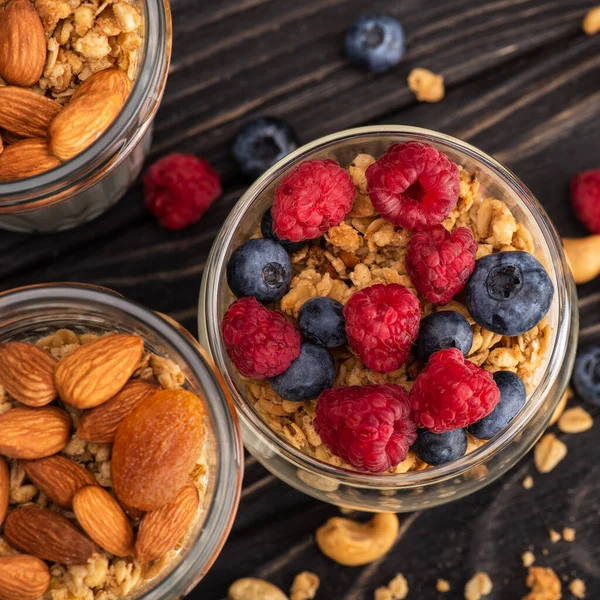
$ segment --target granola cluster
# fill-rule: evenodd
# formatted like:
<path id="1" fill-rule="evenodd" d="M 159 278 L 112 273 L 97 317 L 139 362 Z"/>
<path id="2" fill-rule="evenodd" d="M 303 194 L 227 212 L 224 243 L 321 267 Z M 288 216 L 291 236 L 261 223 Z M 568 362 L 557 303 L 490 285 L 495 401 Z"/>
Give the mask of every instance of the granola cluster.
<path id="1" fill-rule="evenodd" d="M 290 255 L 295 272 L 289 291 L 280 301 L 278 307 L 293 320 L 297 319 L 300 309 L 307 300 L 318 296 L 326 296 L 345 304 L 354 292 L 375 284 L 399 283 L 418 294 L 406 270 L 405 259 L 411 234 L 409 230 L 399 229 L 379 216 L 367 194 L 366 169 L 376 161 L 372 155 L 359 154 L 347 169 L 358 192 L 352 210 L 343 222 L 326 233 L 321 244 L 313 243 Z M 478 245 L 477 258 L 493 253 L 521 250 L 531 253 L 535 252 L 534 242 L 528 230 L 519 223 L 503 201 L 482 195 L 479 182 L 474 174 L 460 168 L 460 190 L 458 203 L 442 224 L 450 233 L 462 226 L 471 230 Z M 422 318 L 436 311 L 453 310 L 466 317 L 473 329 L 473 343 L 467 359 L 488 371 L 508 370 L 518 374 L 525 383 L 528 393 L 532 391 L 546 356 L 551 337 L 551 328 L 546 318 L 525 334 L 517 336 L 503 336 L 489 331 L 474 323 L 465 305 L 455 300 L 444 306 L 437 306 L 421 298 Z M 300 403 L 283 400 L 273 390 L 267 380 L 246 380 L 247 396 L 266 423 L 295 447 L 320 460 L 341 467 L 343 462 L 323 445 L 313 426 L 316 400 Z M 412 357 L 397 370 L 387 373 L 377 373 L 369 369 L 346 347 L 331 351 L 338 364 L 335 385 L 400 384 L 409 392 L 422 366 Z M 397 473 L 428 468 L 410 451 L 407 458 L 390 472 Z M 484 443 L 470 436 L 467 453 Z"/>
<path id="2" fill-rule="evenodd" d="M 147 584 L 164 570 L 167 565 L 176 558 L 182 542 L 179 546 L 154 563 L 142 565 L 131 557 L 119 558 L 99 548 L 86 565 L 66 565 L 56 564 L 50 567 L 51 581 L 43 600 L 114 600 L 125 597 L 133 591 Z M 112 444 L 87 442 L 74 434 L 61 453 L 86 468 L 102 488 L 112 489 L 111 456 Z M 185 378 L 179 366 L 169 359 L 152 353 L 145 350 L 140 362 L 132 377 L 157 382 L 165 389 L 181 389 L 185 382 Z M 10 483 L 10 509 L 32 502 L 43 508 L 51 508 L 69 518 L 74 518 L 74 514 L 56 506 L 28 480 L 25 470 L 17 460 L 10 459 L 9 463 Z M 58 359 L 70 354 L 82 346 L 97 339 L 97 335 L 89 333 L 79 334 L 67 329 L 62 329 L 37 341 L 36 345 Z M 207 467 L 204 455 L 199 461 L 190 476 L 202 496 L 206 487 Z M 0 415 L 19 405 L 0 385 Z M 17 553 L 2 536 L 2 526 L 0 526 L 0 557 Z M 83 411 L 64 405 L 72 420 L 74 427 L 77 428 Z M 140 522 L 131 514 L 134 526 Z"/>

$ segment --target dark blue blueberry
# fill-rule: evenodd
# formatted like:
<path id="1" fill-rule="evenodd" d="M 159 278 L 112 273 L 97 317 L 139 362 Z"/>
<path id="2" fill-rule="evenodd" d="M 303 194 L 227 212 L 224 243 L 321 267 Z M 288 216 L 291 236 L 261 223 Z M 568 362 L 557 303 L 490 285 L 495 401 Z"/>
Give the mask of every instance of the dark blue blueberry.
<path id="1" fill-rule="evenodd" d="M 233 142 L 232 153 L 240 168 L 245 175 L 256 178 L 289 153 L 298 148 L 299 144 L 296 134 L 290 124 L 280 118 L 272 117 L 261 117 L 245 124 L 238 132 Z"/>
<path id="2" fill-rule="evenodd" d="M 254 296 L 259 302 L 270 303 L 280 299 L 288 290 L 292 275 L 292 267 L 290 259 L 286 251 L 277 243 L 269 239 L 258 238 L 248 240 L 236 249 L 231 256 L 227 265 L 227 279 L 229 287 L 237 297 Z"/>
<path id="3" fill-rule="evenodd" d="M 466 452 L 467 446 L 467 437 L 464 429 L 458 429 L 438 434 L 433 433 L 424 429 L 418 431 L 418 437 L 412 449 L 421 460 L 429 465 L 436 466 L 456 460 L 463 456 Z"/>
<path id="4" fill-rule="evenodd" d="M 476 260 L 475 268 L 466 286 L 466 305 L 473 319 L 484 328 L 502 335 L 516 336 L 524 333 L 535 327 L 547 313 L 552 303 L 554 288 L 551 280 L 540 262 L 529 253 L 520 251 L 494 253 Z"/>
<path id="5" fill-rule="evenodd" d="M 317 297 L 309 300 L 303 305 L 299 313 L 298 324 L 304 338 L 328 348 L 335 348 L 347 343 L 347 339 L 345 327 L 345 319 L 343 315 L 343 305 L 340 303 L 328 297 Z"/>
<path id="6" fill-rule="evenodd" d="M 321 392 L 332 387 L 335 379 L 335 366 L 333 358 L 327 349 L 309 342 L 302 342 L 300 356 L 293 361 L 289 368 L 281 374 L 269 380 L 275 392 L 285 399 L 291 401 L 304 401 L 317 398 Z"/>
<path id="7" fill-rule="evenodd" d="M 402 26 L 398 20 L 390 16 L 368 13 L 361 15 L 345 32 L 345 52 L 350 61 L 361 68 L 373 73 L 382 73 L 396 66 L 402 58 L 405 52 L 405 38 Z"/>
<path id="8" fill-rule="evenodd" d="M 299 250 L 304 247 L 308 243 L 307 241 L 293 242 L 289 240 L 285 240 L 278 237 L 273 230 L 273 219 L 271 209 L 268 209 L 264 214 L 261 220 L 261 232 L 264 238 L 271 239 L 278 243 L 289 252 L 294 252 Z"/>
<path id="9" fill-rule="evenodd" d="M 473 335 L 471 327 L 465 317 L 455 311 L 440 311 L 427 316 L 421 322 L 415 348 L 415 354 L 418 360 L 426 363 L 430 356 L 439 350 L 451 348 L 458 348 L 466 357 L 471 348 L 473 341 Z"/>
<path id="10" fill-rule="evenodd" d="M 579 350 L 576 359 L 572 380 L 577 392 L 582 399 L 589 403 L 600 406 L 600 346 L 594 345 Z"/>
<path id="11" fill-rule="evenodd" d="M 489 440 L 504 429 L 522 408 L 526 400 L 526 389 L 524 384 L 520 377 L 514 373 L 509 371 L 498 371 L 492 375 L 500 391 L 500 400 L 498 404 L 490 414 L 479 421 L 467 427 L 467 431 L 480 440 Z"/>

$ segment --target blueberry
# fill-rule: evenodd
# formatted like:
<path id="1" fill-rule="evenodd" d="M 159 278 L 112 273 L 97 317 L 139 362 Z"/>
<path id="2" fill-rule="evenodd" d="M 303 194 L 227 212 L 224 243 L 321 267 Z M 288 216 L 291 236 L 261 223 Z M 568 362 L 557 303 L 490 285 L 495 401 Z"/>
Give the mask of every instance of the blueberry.
<path id="1" fill-rule="evenodd" d="M 273 219 L 271 209 L 268 209 L 264 214 L 261 220 L 261 232 L 264 238 L 271 239 L 278 243 L 289 252 L 294 252 L 299 250 L 306 246 L 307 241 L 293 242 L 289 240 L 285 240 L 278 237 L 273 230 Z"/>
<path id="2" fill-rule="evenodd" d="M 405 52 L 405 40 L 403 28 L 399 21 L 391 16 L 366 13 L 358 18 L 345 32 L 345 52 L 350 61 L 361 68 L 373 73 L 382 73 L 396 66 L 402 58 Z"/>
<path id="3" fill-rule="evenodd" d="M 253 296 L 261 303 L 269 303 L 279 299 L 288 291 L 292 275 L 292 267 L 290 259 L 286 251 L 277 243 L 268 239 L 257 238 L 248 240 L 236 249 L 231 256 L 227 265 L 227 279 L 229 287 L 237 297 Z"/>
<path id="4" fill-rule="evenodd" d="M 328 297 L 317 297 L 309 300 L 302 306 L 299 313 L 298 324 L 304 338 L 328 348 L 335 348 L 347 343 L 347 338 L 345 328 L 345 319 L 343 315 L 343 305 L 340 303 Z"/>
<path id="5" fill-rule="evenodd" d="M 475 268 L 466 286 L 466 305 L 472 317 L 478 324 L 486 329 L 502 335 L 516 336 L 524 333 L 536 326 L 549 310 L 553 299 L 554 289 L 552 282 L 541 263 L 529 253 L 520 251 L 492 253 L 476 261 Z"/>
<path id="6" fill-rule="evenodd" d="M 245 175 L 255 178 L 259 176 L 274 164 L 299 146 L 299 141 L 291 125 L 282 119 L 274 117 L 261 117 L 245 124 L 237 133 L 232 146 L 232 153 L 240 168 Z"/>
<path id="7" fill-rule="evenodd" d="M 335 366 L 334 361 L 329 351 L 321 346 L 304 341 L 301 346 L 301 351 L 299 357 L 293 361 L 289 368 L 281 374 L 274 377 L 269 380 L 275 392 L 285 399 L 291 401 L 304 401 L 317 398 L 321 392 L 332 387 L 335 379 Z"/>
<path id="8" fill-rule="evenodd" d="M 498 371 L 492 375 L 500 391 L 500 401 L 493 411 L 488 415 L 479 421 L 467 427 L 467 431 L 480 440 L 489 440 L 504 429 L 522 408 L 526 400 L 526 389 L 524 384 L 520 377 L 514 373 L 509 371 Z"/>
<path id="9" fill-rule="evenodd" d="M 581 398 L 587 402 L 600 407 L 600 346 L 594 345 L 579 350 L 575 363 L 573 375 L 573 384 Z"/>
<path id="10" fill-rule="evenodd" d="M 427 316 L 421 322 L 415 348 L 415 354 L 418 360 L 426 363 L 430 356 L 439 350 L 451 348 L 458 348 L 466 357 L 471 348 L 473 341 L 473 335 L 471 327 L 465 317 L 455 311 L 440 311 Z"/>
<path id="11" fill-rule="evenodd" d="M 467 437 L 464 429 L 458 429 L 438 434 L 433 433 L 424 429 L 418 431 L 418 438 L 412 448 L 418 458 L 429 465 L 436 466 L 456 460 L 463 456 L 466 452 L 467 446 Z"/>

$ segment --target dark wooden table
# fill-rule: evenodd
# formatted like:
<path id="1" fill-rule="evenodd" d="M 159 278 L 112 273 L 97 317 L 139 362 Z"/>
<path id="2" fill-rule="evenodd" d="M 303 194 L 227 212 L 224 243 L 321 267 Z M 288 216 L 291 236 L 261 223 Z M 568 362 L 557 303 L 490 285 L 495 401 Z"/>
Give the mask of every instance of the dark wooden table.
<path id="1" fill-rule="evenodd" d="M 563 235 L 584 235 L 568 203 L 568 181 L 575 172 L 600 166 L 600 36 L 591 39 L 581 33 L 580 22 L 593 0 L 173 0 L 175 41 L 170 80 L 156 123 L 153 157 L 172 151 L 194 152 L 212 161 L 224 180 L 225 194 L 199 223 L 179 233 L 163 232 L 144 209 L 139 185 L 108 214 L 80 229 L 54 235 L 0 234 L 0 288 L 50 281 L 80 281 L 105 285 L 183 322 L 191 331 L 196 331 L 196 309 L 201 275 L 214 235 L 247 184 L 228 155 L 230 139 L 240 125 L 254 115 L 271 114 L 288 118 L 304 142 L 337 130 L 368 123 L 403 123 L 436 129 L 465 139 L 497 157 L 515 171 L 539 198 Z M 295 574 L 304 569 L 319 573 L 322 583 L 318 598 L 336 600 L 372 599 L 374 590 L 402 571 L 410 582 L 410 599 L 463 598 L 463 584 L 476 570 L 488 571 L 495 585 L 490 600 L 519 600 L 526 590 L 521 554 L 532 545 L 539 564 L 551 566 L 564 578 L 580 577 L 587 582 L 589 600 L 600 599 L 600 452 L 597 425 L 587 433 L 562 437 L 570 447 L 567 457 L 550 475 L 538 475 L 529 456 L 497 483 L 463 501 L 423 513 L 402 516 L 402 536 L 387 559 L 362 568 L 343 568 L 322 556 L 312 540 L 315 529 L 339 510 L 298 493 L 275 479 L 252 459 L 248 460 L 241 506 L 233 533 L 216 565 L 190 597 L 215 600 L 225 597 L 229 583 L 242 576 L 266 577 L 287 591 Z M 350 68 L 341 51 L 344 28 L 367 8 L 399 16 L 407 32 L 409 50 L 400 68 L 375 78 Z M 409 70 L 420 65 L 445 75 L 448 95 L 437 105 L 418 104 L 404 83 Z M 562 529 L 565 525 L 577 528 L 577 542 L 550 544 L 547 528 Z M 450 580 L 453 590 L 444 596 L 434 592 L 438 576 Z M 599 281 L 580 287 L 581 298 L 600 292 Z M 527 492 L 520 483 L 527 474 L 534 474 L 535 487 Z M 598 310 L 587 310 L 585 324 L 591 325 Z M 565 583 L 564 598 L 571 598 Z"/>

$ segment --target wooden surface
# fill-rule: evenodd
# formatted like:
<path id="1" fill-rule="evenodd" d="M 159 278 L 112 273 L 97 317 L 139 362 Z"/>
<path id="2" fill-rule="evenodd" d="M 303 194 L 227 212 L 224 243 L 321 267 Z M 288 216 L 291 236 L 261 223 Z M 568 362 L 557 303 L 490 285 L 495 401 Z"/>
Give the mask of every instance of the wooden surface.
<path id="1" fill-rule="evenodd" d="M 226 193 L 200 223 L 180 233 L 163 232 L 143 209 L 140 187 L 135 187 L 120 204 L 95 222 L 74 231 L 44 237 L 0 233 L 0 288 L 47 281 L 83 281 L 107 286 L 179 320 L 195 333 L 198 292 L 204 263 L 217 230 L 248 182 L 240 176 L 228 155 L 229 141 L 239 126 L 252 115 L 267 114 L 283 116 L 293 124 L 303 142 L 340 129 L 370 123 L 402 123 L 438 129 L 471 142 L 505 162 L 535 192 L 563 235 L 583 235 L 568 203 L 568 181 L 575 172 L 600 166 L 600 37 L 588 38 L 580 32 L 580 22 L 593 0 L 173 0 L 175 41 L 170 80 L 156 123 L 153 157 L 171 151 L 195 152 L 212 161 L 224 179 Z M 295 574 L 304 569 L 320 574 L 322 585 L 317 598 L 336 600 L 372 599 L 374 590 L 402 571 L 410 583 L 409 599 L 462 598 L 464 582 L 477 570 L 488 571 L 495 585 L 490 600 L 519 600 L 527 590 L 520 555 L 532 545 L 539 564 L 550 566 L 567 579 L 578 576 L 587 582 L 589 599 L 600 599 L 600 453 L 597 424 L 589 433 L 563 437 L 570 448 L 567 458 L 549 475 L 538 475 L 529 456 L 497 483 L 463 501 L 423 513 L 402 516 L 402 535 L 387 560 L 361 568 L 343 568 L 322 556 L 313 542 L 313 532 L 338 509 L 316 502 L 277 481 L 251 459 L 248 463 L 242 502 L 234 530 L 219 560 L 190 598 L 221 600 L 231 582 L 242 576 L 266 577 L 287 591 Z M 348 67 L 341 50 L 344 28 L 365 9 L 389 12 L 403 20 L 410 48 L 402 65 L 391 73 L 375 78 Z M 437 105 L 417 104 L 405 84 L 407 73 L 414 66 L 425 66 L 446 76 L 447 97 Z M 600 291 L 599 281 L 580 287 L 580 297 L 587 297 L 585 325 L 598 321 L 593 294 Z M 547 529 L 575 526 L 577 542 L 550 544 Z M 450 580 L 453 590 L 444 596 L 434 592 L 438 576 Z M 533 474 L 536 487 L 526 492 L 520 483 L 527 474 Z M 564 598 L 572 598 L 564 584 Z"/>

